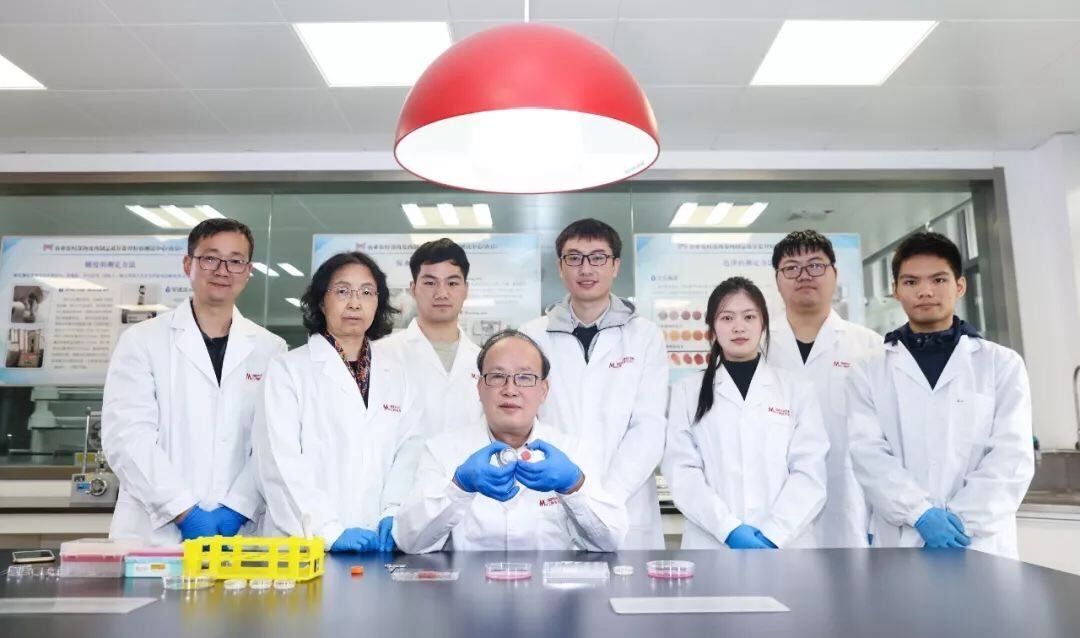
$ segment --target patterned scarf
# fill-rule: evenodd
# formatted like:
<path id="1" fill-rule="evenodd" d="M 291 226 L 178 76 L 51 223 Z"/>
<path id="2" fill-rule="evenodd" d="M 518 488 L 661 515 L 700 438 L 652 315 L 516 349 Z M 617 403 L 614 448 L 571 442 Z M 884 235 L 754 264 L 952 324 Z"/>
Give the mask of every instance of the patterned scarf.
<path id="1" fill-rule="evenodd" d="M 360 391 L 366 407 L 367 406 L 369 390 L 371 362 L 370 340 L 365 338 L 357 361 L 349 361 L 344 351 L 329 332 L 324 331 L 322 335 L 336 350 L 349 371 L 354 378 Z"/>

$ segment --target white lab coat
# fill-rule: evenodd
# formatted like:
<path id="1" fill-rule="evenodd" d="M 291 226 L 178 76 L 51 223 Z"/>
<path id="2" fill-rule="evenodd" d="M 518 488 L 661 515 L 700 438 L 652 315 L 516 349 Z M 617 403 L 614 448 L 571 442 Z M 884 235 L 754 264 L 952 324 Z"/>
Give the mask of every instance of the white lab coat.
<path id="1" fill-rule="evenodd" d="M 849 408 L 850 450 L 855 474 L 872 504 L 871 530 L 876 547 L 921 547 L 925 543 L 913 525 L 929 507 L 945 507 L 959 516 L 972 540 L 971 549 L 1017 558 L 1016 513 L 1034 473 L 1030 389 L 1024 363 L 1017 353 L 998 344 L 963 335 L 957 345 L 933 390 L 910 352 L 899 342 L 885 345 L 884 351 L 855 367 L 849 381 Z"/>
<path id="2" fill-rule="evenodd" d="M 421 428 L 420 435 L 426 438 L 449 430 L 467 427 L 479 421 L 483 414 L 477 390 L 478 373 L 476 363 L 480 348 L 467 337 L 464 331 L 460 331 L 460 339 L 451 369 L 448 373 L 430 341 L 423 334 L 414 318 L 405 330 L 396 332 L 380 340 L 384 347 L 401 361 L 412 386 L 417 389 L 424 416 L 419 422 Z"/>
<path id="3" fill-rule="evenodd" d="M 474 493 L 465 492 L 452 481 L 456 470 L 468 457 L 491 442 L 486 422 L 480 420 L 466 429 L 439 435 L 427 441 L 421 459 L 414 488 L 396 516 L 393 532 L 397 545 L 408 553 L 423 553 L 444 549 L 463 550 L 561 550 L 614 551 L 626 533 L 627 525 L 625 505 L 605 491 L 598 478 L 586 474 L 584 483 L 576 493 L 566 495 L 531 490 L 519 483 L 519 493 L 505 503 Z M 573 461 L 581 452 L 572 436 L 537 421 L 528 440 L 542 439 L 561 450 Z"/>
<path id="4" fill-rule="evenodd" d="M 778 547 L 814 547 L 813 536 L 808 532 L 826 501 L 826 460 L 829 444 L 812 384 L 802 376 L 760 361 L 745 400 L 725 368 L 717 370 L 714 381 L 714 405 L 697 424 L 693 422 L 704 371 L 683 377 L 672 386 L 663 470 L 675 503 L 686 518 L 682 549 L 724 548 L 727 535 L 742 523 L 756 527 Z"/>
<path id="5" fill-rule="evenodd" d="M 636 314 L 630 302 L 614 297 L 591 344 L 590 361 L 586 363 L 580 341 L 570 332 L 574 328 L 569 319 L 568 297 L 545 315 L 526 323 L 521 329 L 537 342 L 551 362 L 550 393 L 540 412 L 541 419 L 576 436 L 585 452 L 580 463 L 587 475 L 600 476 L 607 491 L 626 503 L 630 529 L 619 549 L 663 549 L 664 542 L 654 473 L 663 455 L 665 416 L 668 393 L 668 360 L 663 337 L 658 327 Z"/>
<path id="6" fill-rule="evenodd" d="M 855 479 L 848 452 L 847 405 L 847 379 L 854 364 L 883 350 L 883 337 L 867 328 L 844 320 L 833 309 L 827 317 L 816 338 L 804 365 L 794 333 L 786 319 L 775 322 L 770 336 L 768 358 L 770 364 L 805 374 L 813 382 L 830 444 L 827 460 L 827 499 L 824 509 L 813 525 L 814 546 L 827 548 L 864 547 L 868 546 L 869 507 L 861 488 Z"/>
<path id="7" fill-rule="evenodd" d="M 174 310 L 128 328 L 120 338 L 111 358 L 105 383 L 102 420 L 102 440 L 107 459 L 120 480 L 120 491 L 110 527 L 111 538 L 138 538 L 152 545 L 171 545 L 181 542 L 180 529 L 170 521 L 196 504 L 207 510 L 225 505 L 252 519 L 257 518 L 262 502 L 250 465 L 251 431 L 256 404 L 260 403 L 264 374 L 271 358 L 287 349 L 284 340 L 243 317 L 235 308 L 219 384 L 188 300 Z"/>
<path id="8" fill-rule="evenodd" d="M 420 442 L 415 433 L 418 412 L 414 392 L 394 357 L 386 354 L 378 342 L 373 342 L 368 403 L 366 407 L 355 380 L 334 347 L 322 335 L 310 335 L 308 344 L 273 359 L 267 372 L 265 398 L 257 415 L 253 439 L 259 480 L 267 501 L 266 535 L 301 535 L 308 533 L 322 537 L 329 548 L 346 528 L 376 529 L 381 518 L 393 515 L 411 487 Z"/>

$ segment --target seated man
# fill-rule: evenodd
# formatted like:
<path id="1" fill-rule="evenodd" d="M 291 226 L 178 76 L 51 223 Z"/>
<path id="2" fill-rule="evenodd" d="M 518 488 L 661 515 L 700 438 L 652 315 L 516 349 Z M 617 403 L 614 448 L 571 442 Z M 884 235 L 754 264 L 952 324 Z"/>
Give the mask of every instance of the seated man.
<path id="1" fill-rule="evenodd" d="M 606 493 L 596 477 L 586 476 L 573 461 L 577 443 L 568 435 L 536 420 L 536 414 L 547 395 L 549 363 L 535 342 L 521 332 L 507 330 L 493 336 L 481 349 L 476 363 L 481 373 L 478 389 L 485 420 L 469 428 L 436 436 L 427 441 L 412 492 L 398 511 L 393 533 L 397 546 L 410 554 L 444 550 L 486 550 L 581 549 L 593 551 L 614 551 L 628 531 L 625 504 Z"/>

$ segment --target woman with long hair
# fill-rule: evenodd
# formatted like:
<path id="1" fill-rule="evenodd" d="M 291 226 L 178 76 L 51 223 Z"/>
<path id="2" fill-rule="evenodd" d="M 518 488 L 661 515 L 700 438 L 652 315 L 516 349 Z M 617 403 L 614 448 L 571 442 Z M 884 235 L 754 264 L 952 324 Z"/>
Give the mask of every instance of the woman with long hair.
<path id="1" fill-rule="evenodd" d="M 711 347 L 705 370 L 676 381 L 672 388 L 668 414 L 667 445 L 662 467 L 675 503 L 687 520 L 681 547 L 749 549 L 810 546 L 811 541 L 806 532 L 825 504 L 826 456 L 829 444 L 811 382 L 803 377 L 768 365 L 761 353 L 768 348 L 769 316 L 764 295 L 754 283 L 743 277 L 731 277 L 720 284 L 710 293 L 705 316 Z"/>

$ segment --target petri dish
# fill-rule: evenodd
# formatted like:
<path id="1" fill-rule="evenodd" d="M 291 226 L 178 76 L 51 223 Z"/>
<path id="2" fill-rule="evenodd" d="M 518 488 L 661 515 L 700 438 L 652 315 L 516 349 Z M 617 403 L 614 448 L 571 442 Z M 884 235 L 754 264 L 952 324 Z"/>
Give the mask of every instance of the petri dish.
<path id="1" fill-rule="evenodd" d="M 247 581 L 244 579 L 229 579 L 224 581 L 223 585 L 225 590 L 230 591 L 236 591 L 243 590 L 247 588 Z"/>
<path id="2" fill-rule="evenodd" d="M 173 576 L 163 576 L 163 585 L 166 590 L 187 591 L 207 589 L 213 586 L 214 580 L 208 576 Z"/>
<path id="3" fill-rule="evenodd" d="M 518 459 L 518 453 L 514 448 L 508 447 L 501 450 L 498 454 L 498 463 L 502 466 L 512 463 Z"/>
<path id="4" fill-rule="evenodd" d="M 650 578 L 665 579 L 685 579 L 694 577 L 694 563 L 690 561 L 672 560 L 655 560 L 647 562 L 647 572 Z"/>
<path id="5" fill-rule="evenodd" d="M 294 589 L 296 585 L 296 581 L 291 579 L 275 579 L 273 582 L 273 588 L 276 590 L 290 590 Z"/>
<path id="6" fill-rule="evenodd" d="M 616 575 L 621 576 L 629 576 L 633 574 L 634 570 L 633 566 L 629 565 L 616 565 L 612 568 L 612 572 Z"/>
<path id="7" fill-rule="evenodd" d="M 515 581 L 532 579 L 532 565 L 528 563 L 512 562 L 494 562 L 486 564 L 485 569 L 486 578 L 490 580 L 505 581 Z"/>
<path id="8" fill-rule="evenodd" d="M 251 579 L 249 583 L 249 587 L 253 590 L 261 591 L 270 589 L 274 583 L 271 579 L 263 578 L 258 579 Z"/>

